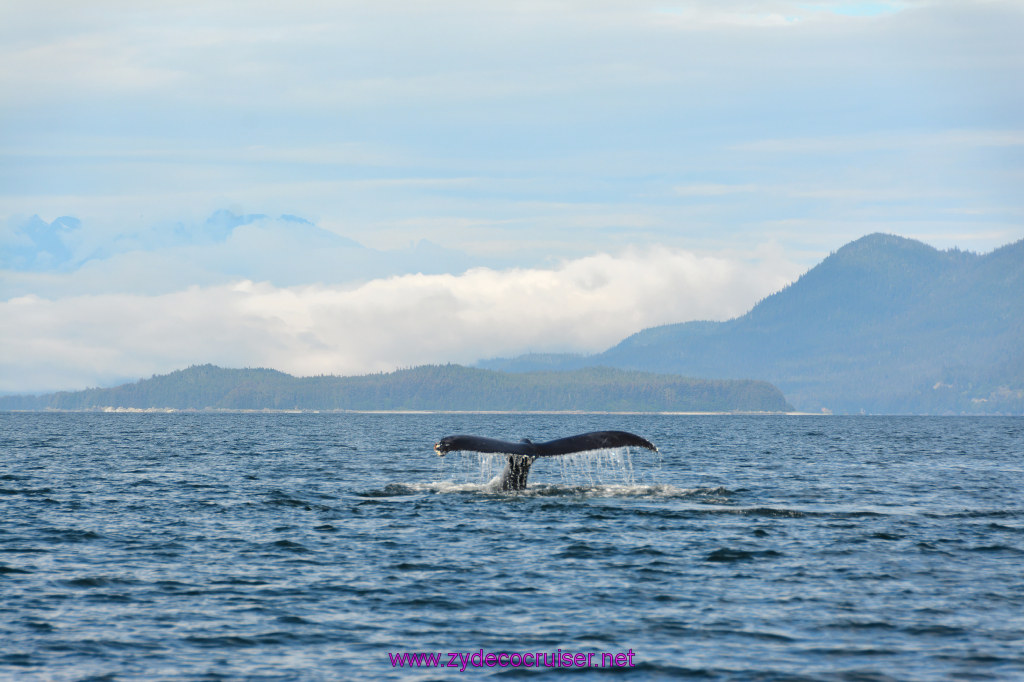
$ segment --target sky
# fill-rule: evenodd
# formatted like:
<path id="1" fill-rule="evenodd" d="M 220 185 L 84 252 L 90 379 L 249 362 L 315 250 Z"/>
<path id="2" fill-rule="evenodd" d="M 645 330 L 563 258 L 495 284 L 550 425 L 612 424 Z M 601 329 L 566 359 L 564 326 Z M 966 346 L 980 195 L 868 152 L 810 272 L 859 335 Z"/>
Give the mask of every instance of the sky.
<path id="1" fill-rule="evenodd" d="M 767 0 L 471 0 L 391 1 L 0 0 L 0 394 L 112 385 L 207 362 L 229 367 L 271 367 L 295 374 L 357 374 L 534 352 L 598 352 L 643 328 L 696 319 L 724 320 L 742 314 L 844 244 L 870 233 L 885 231 L 946 248 L 986 252 L 1024 237 L 1024 0 L 783 1 Z"/>

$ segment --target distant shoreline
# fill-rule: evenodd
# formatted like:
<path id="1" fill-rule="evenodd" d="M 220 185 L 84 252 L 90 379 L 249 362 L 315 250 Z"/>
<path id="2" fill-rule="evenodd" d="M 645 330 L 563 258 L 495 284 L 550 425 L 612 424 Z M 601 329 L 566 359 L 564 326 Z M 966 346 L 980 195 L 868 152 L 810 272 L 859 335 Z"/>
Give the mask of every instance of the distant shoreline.
<path id="1" fill-rule="evenodd" d="M 47 408 L 39 410 L 0 410 L 0 414 L 189 414 L 361 414 L 402 415 L 458 414 L 475 415 L 611 415 L 704 416 L 834 416 L 827 413 L 788 411 L 616 411 L 590 410 L 410 410 L 406 409 L 384 410 L 314 409 L 290 409 L 170 408 L 103 407 L 84 409 L 67 409 Z M 925 415 L 903 415 L 908 416 L 929 416 Z"/>

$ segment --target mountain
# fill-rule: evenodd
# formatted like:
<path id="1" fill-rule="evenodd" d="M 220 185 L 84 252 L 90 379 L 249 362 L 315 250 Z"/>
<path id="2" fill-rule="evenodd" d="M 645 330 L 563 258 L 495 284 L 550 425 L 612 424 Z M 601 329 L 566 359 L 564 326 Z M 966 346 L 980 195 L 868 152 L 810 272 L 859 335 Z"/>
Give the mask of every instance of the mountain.
<path id="1" fill-rule="evenodd" d="M 77 218 L 66 216 L 59 217 L 48 224 L 36 214 L 26 220 L 9 219 L 0 228 L 0 269 L 11 269 L 29 271 L 63 270 L 69 266 L 73 256 L 72 252 L 65 242 L 66 238 L 81 229 L 81 223 Z"/>
<path id="2" fill-rule="evenodd" d="M 225 369 L 205 364 L 113 388 L 100 388 L 38 396 L 0 396 L 0 410 L 91 410 L 107 408 L 374 410 L 703 411 L 779 412 L 792 410 L 778 389 L 762 381 L 710 381 L 606 368 L 590 368 L 573 372 L 546 372 L 510 374 L 455 365 L 423 366 L 390 373 L 351 377 L 322 376 L 299 378 L 271 369 Z"/>
<path id="3" fill-rule="evenodd" d="M 885 234 L 871 234 L 839 249 L 788 287 L 764 299 L 743 316 L 724 322 L 688 322 L 643 330 L 602 353 L 592 356 L 531 356 L 482 362 L 479 366 L 510 371 L 556 370 L 596 365 L 697 376 L 756 378 L 777 385 L 798 410 L 851 413 L 1024 414 L 1024 239 L 984 255 L 954 250 L 940 251 L 918 241 Z"/>
<path id="4" fill-rule="evenodd" d="M 77 218 L 65 216 L 48 223 L 38 216 L 0 219 L 0 289 L 5 299 L 31 295 L 45 298 L 125 292 L 154 295 L 178 291 L 193 286 L 217 286 L 244 280 L 267 282 L 279 287 L 309 285 L 353 285 L 375 279 L 412 274 L 461 273 L 474 266 L 501 264 L 500 256 L 485 262 L 425 240 L 384 250 L 372 248 L 294 215 L 236 214 L 228 210 L 218 210 L 204 220 L 119 227 L 85 224 Z"/>

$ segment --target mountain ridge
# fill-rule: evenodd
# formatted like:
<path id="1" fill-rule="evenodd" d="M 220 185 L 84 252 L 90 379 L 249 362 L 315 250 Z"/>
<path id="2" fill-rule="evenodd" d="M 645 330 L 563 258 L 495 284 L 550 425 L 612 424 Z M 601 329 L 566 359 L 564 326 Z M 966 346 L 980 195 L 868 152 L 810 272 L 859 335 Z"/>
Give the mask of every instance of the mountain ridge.
<path id="1" fill-rule="evenodd" d="M 112 388 L 98 388 L 34 396 L 0 396 L 0 410 L 58 410 L 81 411 L 109 409 L 340 410 L 562 411 L 741 412 L 783 412 L 793 410 L 780 391 L 766 382 L 705 380 L 610 368 L 589 368 L 575 372 L 546 372 L 509 374 L 457 365 L 425 365 L 393 372 L 347 377 L 324 376 L 298 377 L 267 368 L 227 369 L 209 365 L 199 365 Z"/>
<path id="2" fill-rule="evenodd" d="M 941 251 L 919 241 L 876 232 L 844 245 L 787 287 L 762 299 L 747 314 L 722 322 L 692 321 L 643 329 L 601 353 L 589 356 L 546 356 L 543 363 L 550 369 L 597 365 L 695 376 L 744 377 L 767 381 L 779 387 L 799 411 L 954 414 L 1024 414 L 1024 239 L 982 255 L 955 249 Z M 537 358 L 522 357 L 479 362 L 477 366 L 516 372 L 537 368 Z"/>

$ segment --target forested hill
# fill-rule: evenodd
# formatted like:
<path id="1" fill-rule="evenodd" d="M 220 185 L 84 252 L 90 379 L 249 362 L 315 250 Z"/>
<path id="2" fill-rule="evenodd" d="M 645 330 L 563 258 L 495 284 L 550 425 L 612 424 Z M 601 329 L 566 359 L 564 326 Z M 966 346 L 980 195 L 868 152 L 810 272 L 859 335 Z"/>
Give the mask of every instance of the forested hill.
<path id="1" fill-rule="evenodd" d="M 778 386 L 799 410 L 814 411 L 824 408 L 839 412 L 955 414 L 1024 414 L 1024 240 L 983 255 L 955 250 L 939 251 L 920 242 L 891 235 L 872 234 L 842 247 L 790 286 L 766 298 L 745 315 L 726 322 L 689 322 L 643 330 L 603 353 L 592 356 L 545 356 L 479 363 L 486 367 L 511 371 L 575 368 L 596 365 L 697 376 L 757 378 Z"/>
<path id="2" fill-rule="evenodd" d="M 361 410 L 578 411 L 702 411 L 773 412 L 793 410 L 778 389 L 765 382 L 741 380 L 713 381 L 596 367 L 570 372 L 543 372 L 511 374 L 454 365 L 420 367 L 383 374 L 349 377 L 322 376 L 299 378 L 271 369 L 226 369 L 205 364 L 113 388 L 100 388 L 38 396 L 0 396 L 0 410 L 91 410 L 108 408 Z"/>

